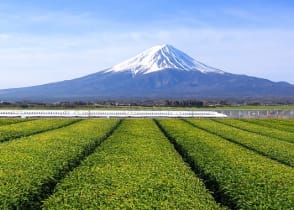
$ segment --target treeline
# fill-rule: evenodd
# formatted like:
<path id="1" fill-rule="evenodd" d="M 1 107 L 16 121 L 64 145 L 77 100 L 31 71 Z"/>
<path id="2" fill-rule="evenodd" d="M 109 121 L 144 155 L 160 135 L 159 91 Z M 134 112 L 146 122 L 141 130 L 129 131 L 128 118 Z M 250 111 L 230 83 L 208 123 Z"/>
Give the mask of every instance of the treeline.
<path id="1" fill-rule="evenodd" d="M 29 102 L 27 101 L 11 103 L 12 102 L 4 102 L 0 103 L 0 107 L 8 107 L 31 108 L 35 108 L 42 107 L 49 108 L 62 107 L 66 108 L 85 107 L 105 107 L 126 106 L 126 107 L 133 106 L 131 107 L 140 106 L 151 107 L 155 106 L 164 107 L 203 107 L 209 104 L 203 101 L 193 100 L 157 100 L 135 101 L 130 101 L 124 100 L 118 101 L 112 100 L 108 100 L 106 101 L 98 101 L 94 102 L 90 101 L 81 101 L 65 102 L 47 103 L 43 103 Z"/>
<path id="2" fill-rule="evenodd" d="M 63 101 L 47 103 L 45 102 L 38 102 L 26 101 L 12 102 L 0 101 L 0 108 L 20 108 L 24 109 L 29 108 L 49 108 L 53 109 L 57 108 L 87 108 L 122 107 L 211 107 L 243 106 L 246 105 L 254 106 L 275 105 L 294 105 L 294 100 L 283 100 L 279 101 L 273 100 L 243 100 L 221 99 L 199 100 L 193 99 L 185 100 L 167 100 L 161 99 L 151 100 L 132 100 L 122 99 L 120 100 L 108 100 L 86 101 Z"/>
<path id="3" fill-rule="evenodd" d="M 192 100 L 187 100 L 177 101 L 177 100 L 175 101 L 167 100 L 165 105 L 167 106 L 174 107 L 202 107 L 206 104 L 202 101 Z"/>

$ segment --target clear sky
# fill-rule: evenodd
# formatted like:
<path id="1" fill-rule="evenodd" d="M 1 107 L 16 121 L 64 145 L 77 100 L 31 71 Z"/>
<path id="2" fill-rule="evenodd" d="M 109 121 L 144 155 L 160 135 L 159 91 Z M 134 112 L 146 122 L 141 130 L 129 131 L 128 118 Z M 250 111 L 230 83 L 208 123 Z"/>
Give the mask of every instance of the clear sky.
<path id="1" fill-rule="evenodd" d="M 164 0 L 45 0 L 0 0 L 0 88 L 7 88 L 27 86 L 74 78 L 96 72 L 105 69 L 133 56 L 142 51 L 155 45 L 167 43 L 185 52 L 197 60 L 209 65 L 231 73 L 244 74 L 265 78 L 275 81 L 287 81 L 294 84 L 294 1 L 289 0 Z"/>

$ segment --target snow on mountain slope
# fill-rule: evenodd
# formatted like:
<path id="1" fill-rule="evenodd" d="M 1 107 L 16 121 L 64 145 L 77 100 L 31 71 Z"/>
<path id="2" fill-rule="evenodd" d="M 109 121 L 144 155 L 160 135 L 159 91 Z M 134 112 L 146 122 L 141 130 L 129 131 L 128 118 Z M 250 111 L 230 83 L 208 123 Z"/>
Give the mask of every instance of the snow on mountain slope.
<path id="1" fill-rule="evenodd" d="M 204 65 L 203 63 L 197 61 L 183 52 L 177 49 L 170 45 L 160 45 L 150 48 L 134 57 L 119 64 L 118 64 L 107 70 L 107 72 L 121 72 L 130 71 L 134 74 L 146 74 L 163 70 L 172 69 L 187 71 L 199 71 L 203 73 L 219 73 L 221 74 L 226 73 L 218 69 Z"/>

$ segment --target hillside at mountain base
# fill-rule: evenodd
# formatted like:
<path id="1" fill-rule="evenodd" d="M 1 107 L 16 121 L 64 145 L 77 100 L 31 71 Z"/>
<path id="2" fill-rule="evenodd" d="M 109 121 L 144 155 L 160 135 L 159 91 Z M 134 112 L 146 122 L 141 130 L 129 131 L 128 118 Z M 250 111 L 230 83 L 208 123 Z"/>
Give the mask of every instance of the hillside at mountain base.
<path id="1" fill-rule="evenodd" d="M 130 59 L 105 70 L 80 78 L 37 86 L 22 88 L 0 90 L 0 100 L 19 101 L 19 100 L 40 101 L 59 101 L 121 99 L 189 99 L 230 98 L 254 98 L 261 99 L 294 98 L 294 85 L 284 82 L 274 82 L 265 79 L 228 73 L 218 69 L 206 65 L 197 61 L 186 54 L 170 45 L 160 45 L 149 49 Z"/>

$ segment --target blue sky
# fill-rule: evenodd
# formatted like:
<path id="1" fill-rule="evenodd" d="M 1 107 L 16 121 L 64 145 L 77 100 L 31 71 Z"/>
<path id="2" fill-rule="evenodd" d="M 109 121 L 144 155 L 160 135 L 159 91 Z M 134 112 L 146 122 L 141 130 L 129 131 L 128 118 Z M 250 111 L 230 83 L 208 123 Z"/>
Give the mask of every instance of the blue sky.
<path id="1" fill-rule="evenodd" d="M 228 72 L 267 78 L 276 81 L 286 81 L 294 83 L 294 1 L 252 0 L 207 0 L 203 1 L 191 0 L 104 0 L 49 0 L 45 1 L 33 0 L 0 0 L 0 88 L 6 88 L 28 86 L 73 78 L 96 72 L 116 64 L 146 49 L 159 44 L 168 43 L 187 53 L 195 59 Z"/>

